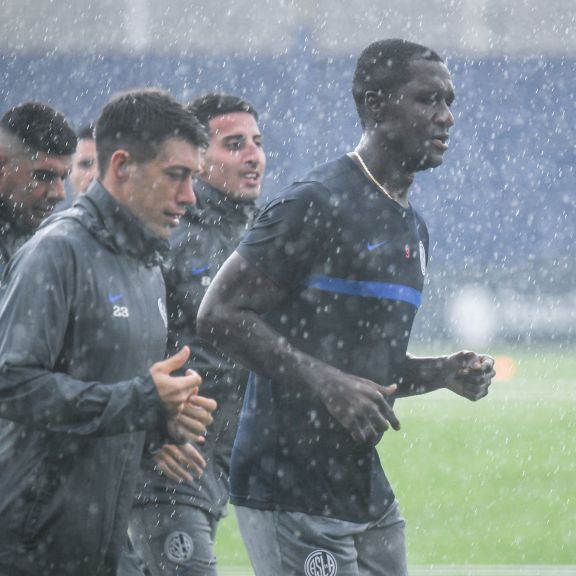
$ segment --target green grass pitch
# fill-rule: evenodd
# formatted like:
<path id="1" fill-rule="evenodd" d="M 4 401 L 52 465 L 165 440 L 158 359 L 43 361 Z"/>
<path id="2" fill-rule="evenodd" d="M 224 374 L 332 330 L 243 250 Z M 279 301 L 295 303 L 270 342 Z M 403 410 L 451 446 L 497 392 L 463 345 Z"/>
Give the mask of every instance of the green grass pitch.
<path id="1" fill-rule="evenodd" d="M 509 379 L 494 382 L 488 397 L 475 404 L 444 391 L 398 401 L 395 410 L 402 424 L 401 432 L 388 431 L 379 446 L 380 456 L 397 495 L 407 524 L 408 553 L 410 565 L 457 564 L 576 565 L 576 355 L 572 349 L 530 347 L 496 354 L 512 359 L 515 371 Z M 232 514 L 221 524 L 217 541 L 217 554 L 221 566 L 249 567 L 249 563 Z"/>

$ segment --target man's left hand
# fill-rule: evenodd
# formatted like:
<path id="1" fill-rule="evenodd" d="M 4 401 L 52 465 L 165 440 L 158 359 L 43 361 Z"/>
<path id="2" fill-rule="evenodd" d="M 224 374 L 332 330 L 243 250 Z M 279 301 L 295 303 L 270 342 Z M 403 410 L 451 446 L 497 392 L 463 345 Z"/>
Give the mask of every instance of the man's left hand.
<path id="1" fill-rule="evenodd" d="M 177 483 L 184 482 L 192 485 L 195 477 L 200 478 L 206 466 L 206 462 L 198 450 L 191 444 L 176 445 L 170 444 L 166 444 L 162 448 L 154 457 L 156 464 L 158 470 Z"/>

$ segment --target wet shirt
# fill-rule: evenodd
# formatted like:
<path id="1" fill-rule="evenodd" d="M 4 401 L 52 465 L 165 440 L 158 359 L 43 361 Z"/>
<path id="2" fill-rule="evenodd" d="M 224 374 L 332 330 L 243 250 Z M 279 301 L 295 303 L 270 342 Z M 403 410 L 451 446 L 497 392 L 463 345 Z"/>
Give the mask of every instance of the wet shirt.
<path id="1" fill-rule="evenodd" d="M 283 194 L 268 205 L 238 248 L 238 253 L 289 293 L 289 298 L 265 318 L 273 328 L 286 337 L 293 346 L 341 370 L 386 385 L 401 380 L 411 328 L 421 300 L 428 250 L 428 233 L 424 222 L 411 206 L 406 210 L 377 190 L 351 160 L 346 156 L 313 170 L 307 177 L 291 185 Z M 394 498 L 374 445 L 357 443 L 309 390 L 295 381 L 287 387 L 251 373 L 232 459 L 231 482 L 233 504 L 257 508 L 296 511 L 362 522 L 381 517 Z"/>

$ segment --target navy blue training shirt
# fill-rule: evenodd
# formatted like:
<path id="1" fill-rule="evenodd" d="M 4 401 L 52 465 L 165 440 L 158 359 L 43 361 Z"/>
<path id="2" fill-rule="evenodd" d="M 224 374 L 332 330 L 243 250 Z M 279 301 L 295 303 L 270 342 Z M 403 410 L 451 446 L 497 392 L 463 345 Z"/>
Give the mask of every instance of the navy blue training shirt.
<path id="1" fill-rule="evenodd" d="M 412 324 L 421 300 L 428 250 L 428 233 L 424 222 L 412 207 L 405 209 L 384 195 L 366 177 L 351 159 L 345 156 L 317 168 L 285 190 L 281 196 L 269 203 L 237 249 L 239 254 L 289 293 L 291 297 L 265 319 L 296 348 L 341 370 L 386 385 L 400 381 Z M 295 381 L 289 386 L 278 384 L 257 374 L 251 374 L 232 458 L 231 499 L 233 504 L 262 509 L 278 509 L 364 522 L 381 517 L 394 498 L 374 445 L 357 443 L 306 387 Z"/>

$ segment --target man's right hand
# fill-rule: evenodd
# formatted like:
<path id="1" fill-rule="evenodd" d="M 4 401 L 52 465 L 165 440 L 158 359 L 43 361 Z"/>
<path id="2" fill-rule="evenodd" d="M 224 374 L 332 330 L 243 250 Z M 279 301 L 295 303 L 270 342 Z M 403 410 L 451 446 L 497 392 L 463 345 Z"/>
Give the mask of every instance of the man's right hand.
<path id="1" fill-rule="evenodd" d="M 186 346 L 176 354 L 160 362 L 156 363 L 149 369 L 161 399 L 169 415 L 167 426 L 168 431 L 175 441 L 183 443 L 188 442 L 203 442 L 207 427 L 213 420 L 211 414 L 217 407 L 215 400 L 195 395 L 202 380 L 200 376 L 192 370 L 187 370 L 185 376 L 172 376 L 172 372 L 181 369 L 186 363 L 190 355 L 190 349 Z"/>
<path id="2" fill-rule="evenodd" d="M 178 353 L 162 361 L 155 363 L 150 369 L 150 373 L 155 384 L 159 395 L 166 409 L 170 415 L 176 415 L 180 411 L 182 406 L 188 399 L 202 382 L 201 377 L 194 371 L 188 370 L 184 376 L 172 376 L 172 372 L 181 369 L 186 363 L 190 355 L 190 350 L 188 346 L 184 346 Z"/>
<path id="3" fill-rule="evenodd" d="M 396 391 L 396 385 L 387 386 L 381 386 L 369 380 L 345 373 L 333 368 L 324 366 L 326 375 L 320 379 L 323 383 L 316 387 L 317 391 L 329 412 L 343 427 L 347 429 L 356 441 L 363 442 L 376 443 L 384 432 L 391 426 L 396 430 L 400 430 L 400 423 L 393 410 L 385 398 Z"/>

